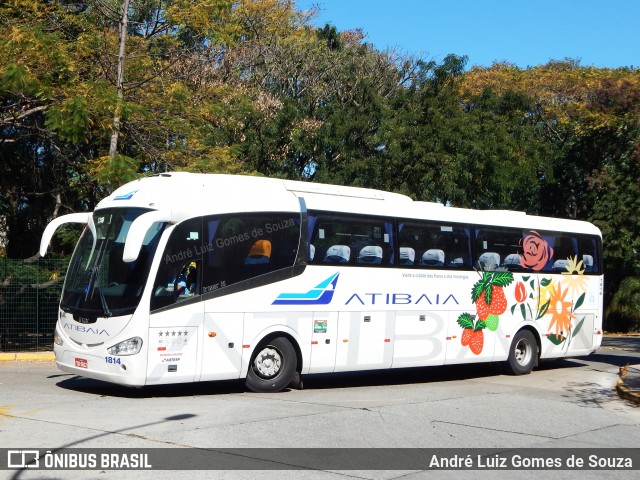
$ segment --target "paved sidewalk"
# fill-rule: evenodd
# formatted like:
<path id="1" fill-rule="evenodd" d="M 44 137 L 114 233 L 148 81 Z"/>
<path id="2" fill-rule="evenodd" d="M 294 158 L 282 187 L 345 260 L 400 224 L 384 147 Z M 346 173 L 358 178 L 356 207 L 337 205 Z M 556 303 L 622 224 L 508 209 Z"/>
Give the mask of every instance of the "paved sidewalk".
<path id="1" fill-rule="evenodd" d="M 11 353 L 0 353 L 0 362 L 27 361 L 48 362 L 52 362 L 55 360 L 55 356 L 53 352 L 13 352 Z"/>

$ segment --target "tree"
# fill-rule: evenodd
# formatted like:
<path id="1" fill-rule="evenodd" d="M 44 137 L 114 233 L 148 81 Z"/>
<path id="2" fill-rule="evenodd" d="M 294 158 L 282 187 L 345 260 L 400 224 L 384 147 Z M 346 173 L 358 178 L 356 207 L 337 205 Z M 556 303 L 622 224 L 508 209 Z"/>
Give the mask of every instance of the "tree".
<path id="1" fill-rule="evenodd" d="M 439 65 L 433 62 L 423 63 L 415 81 L 393 101 L 393 114 L 386 132 L 385 151 L 388 160 L 385 177 L 389 183 L 387 188 L 404 192 L 417 199 L 441 202 L 446 204 L 479 208 L 519 208 L 529 210 L 537 205 L 540 179 L 549 169 L 545 159 L 545 145 L 538 128 L 527 119 L 531 101 L 526 95 L 511 90 L 498 94 L 488 88 L 463 100 L 460 91 L 466 58 L 450 55 Z"/>
<path id="2" fill-rule="evenodd" d="M 83 130 L 88 126 L 89 119 L 85 112 L 85 102 L 78 81 L 79 65 L 72 46 L 84 28 L 82 17 L 82 4 L 73 2 L 57 3 L 32 1 L 8 1 L 0 5 L 0 151 L 2 174 L 1 178 L 0 215 L 5 215 L 8 232 L 7 255 L 17 257 L 33 255 L 47 219 L 66 209 L 82 209 L 82 202 L 92 199 L 92 191 L 85 186 L 78 171 L 79 159 L 87 152 L 73 143 L 84 140 Z M 57 129 L 57 135 L 51 132 L 53 123 Z"/>
<path id="3" fill-rule="evenodd" d="M 2 113 L 0 117 L 0 155 L 3 159 L 3 187 L 0 206 L 8 227 L 8 255 L 28 256 L 36 250 L 42 230 L 49 219 L 67 210 L 91 209 L 99 198 L 116 186 L 141 174 L 172 169 L 237 170 L 235 159 L 226 149 L 203 144 L 202 111 L 193 108 L 205 87 L 211 89 L 211 83 L 194 83 L 193 65 L 207 61 L 221 51 L 216 38 L 217 19 L 226 15 L 232 6 L 230 0 L 152 2 L 148 0 L 131 0 L 128 9 L 120 10 L 123 1 L 51 2 L 11 0 L 0 5 L 0 93 Z M 126 15 L 130 18 L 123 24 L 118 37 L 118 24 Z"/>

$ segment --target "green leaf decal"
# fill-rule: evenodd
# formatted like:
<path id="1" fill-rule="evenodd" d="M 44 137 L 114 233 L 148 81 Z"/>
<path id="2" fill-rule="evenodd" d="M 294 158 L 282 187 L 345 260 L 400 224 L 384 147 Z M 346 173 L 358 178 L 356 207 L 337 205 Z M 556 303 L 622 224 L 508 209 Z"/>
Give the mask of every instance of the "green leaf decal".
<path id="1" fill-rule="evenodd" d="M 503 287 L 507 286 L 512 283 L 514 279 L 512 272 L 494 272 L 493 279 L 491 282 L 492 285 Z"/>
<path id="2" fill-rule="evenodd" d="M 530 278 L 530 276 L 523 276 L 522 278 L 523 282 L 528 282 Z"/>
<path id="3" fill-rule="evenodd" d="M 566 337 L 559 335 L 553 334 L 549 334 L 547 337 L 548 340 L 555 345 L 559 345 L 565 341 Z"/>
<path id="4" fill-rule="evenodd" d="M 479 320 L 476 324 L 474 330 L 474 331 L 478 331 L 487 328 L 485 321 Z"/>
<path id="5" fill-rule="evenodd" d="M 493 294 L 492 288 L 488 288 L 485 290 L 485 294 L 484 296 L 486 304 L 489 305 L 491 304 L 492 296 L 492 292 Z"/>
<path id="6" fill-rule="evenodd" d="M 573 332 L 573 336 L 575 337 L 578 333 L 582 327 L 584 323 L 585 318 L 584 316 L 576 326 Z"/>
<path id="7" fill-rule="evenodd" d="M 530 287 L 533 289 L 535 289 L 535 284 L 534 280 L 531 280 L 530 283 Z"/>
<path id="8" fill-rule="evenodd" d="M 513 304 L 515 305 L 512 305 L 511 310 L 511 314 L 513 315 L 517 304 Z M 523 305 L 522 303 L 521 305 Z"/>
<path id="9" fill-rule="evenodd" d="M 457 322 L 461 328 L 466 329 L 473 329 L 473 321 L 471 315 L 468 313 L 463 313 L 458 317 Z"/>
<path id="10" fill-rule="evenodd" d="M 520 306 L 521 313 L 523 317 L 523 319 L 526 319 L 526 313 L 525 304 L 521 303 Z"/>
<path id="11" fill-rule="evenodd" d="M 538 315 L 536 319 L 537 320 L 543 317 L 546 313 L 549 307 L 550 303 L 550 301 L 547 301 L 542 307 L 540 310 Z"/>
<path id="12" fill-rule="evenodd" d="M 540 283 L 542 287 L 546 287 L 551 283 L 551 279 L 549 279 L 543 278 Z"/>
<path id="13" fill-rule="evenodd" d="M 583 303 L 585 298 L 585 293 L 587 292 L 583 292 L 581 296 L 578 299 L 573 310 L 574 311 L 578 309 Z"/>
<path id="14" fill-rule="evenodd" d="M 475 303 L 480 296 L 484 290 L 484 285 L 483 281 L 479 281 L 475 283 L 472 289 L 472 301 Z"/>

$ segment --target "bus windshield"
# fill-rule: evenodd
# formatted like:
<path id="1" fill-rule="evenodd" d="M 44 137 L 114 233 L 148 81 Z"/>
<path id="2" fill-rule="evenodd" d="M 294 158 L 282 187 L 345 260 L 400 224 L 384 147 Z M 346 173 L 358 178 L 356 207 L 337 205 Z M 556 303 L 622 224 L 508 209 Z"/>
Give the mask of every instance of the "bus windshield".
<path id="1" fill-rule="evenodd" d="M 87 318 L 119 316 L 133 313 L 139 302 L 148 278 L 150 267 L 165 223 L 154 223 L 147 233 L 144 240 L 137 260 L 126 264 L 123 260 L 123 252 L 126 238 L 133 220 L 150 210 L 139 208 L 113 208 L 96 211 L 91 218 L 79 241 L 70 263 L 62 293 L 61 307 L 64 311 Z"/>

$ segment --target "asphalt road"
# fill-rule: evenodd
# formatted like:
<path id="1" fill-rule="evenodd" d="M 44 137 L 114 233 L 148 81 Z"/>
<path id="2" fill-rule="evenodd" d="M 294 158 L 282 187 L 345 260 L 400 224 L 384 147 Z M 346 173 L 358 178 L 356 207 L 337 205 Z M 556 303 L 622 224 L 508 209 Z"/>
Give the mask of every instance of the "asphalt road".
<path id="1" fill-rule="evenodd" d="M 503 375 L 496 365 L 467 365 L 385 372 L 305 377 L 305 388 L 273 394 L 247 393 L 240 382 L 226 382 L 130 389 L 59 372 L 51 363 L 0 363 L 0 448 L 39 448 L 53 450 L 64 448 L 286 448 L 491 448 L 640 448 L 640 409 L 617 397 L 614 388 L 620 365 L 640 364 L 640 338 L 607 338 L 599 351 L 589 357 L 542 363 L 532 374 L 520 377 Z M 190 478 L 404 478 L 450 478 L 448 471 L 351 471 L 347 472 L 309 471 L 219 471 L 188 471 Z M 24 469 L 0 471 L 0 478 L 113 478 L 115 471 L 33 471 Z M 517 471 L 519 478 L 628 478 L 638 471 L 576 471 Z M 126 472 L 126 478 L 175 478 L 178 472 L 164 471 Z M 475 478 L 513 477 L 515 472 L 468 471 Z"/>

